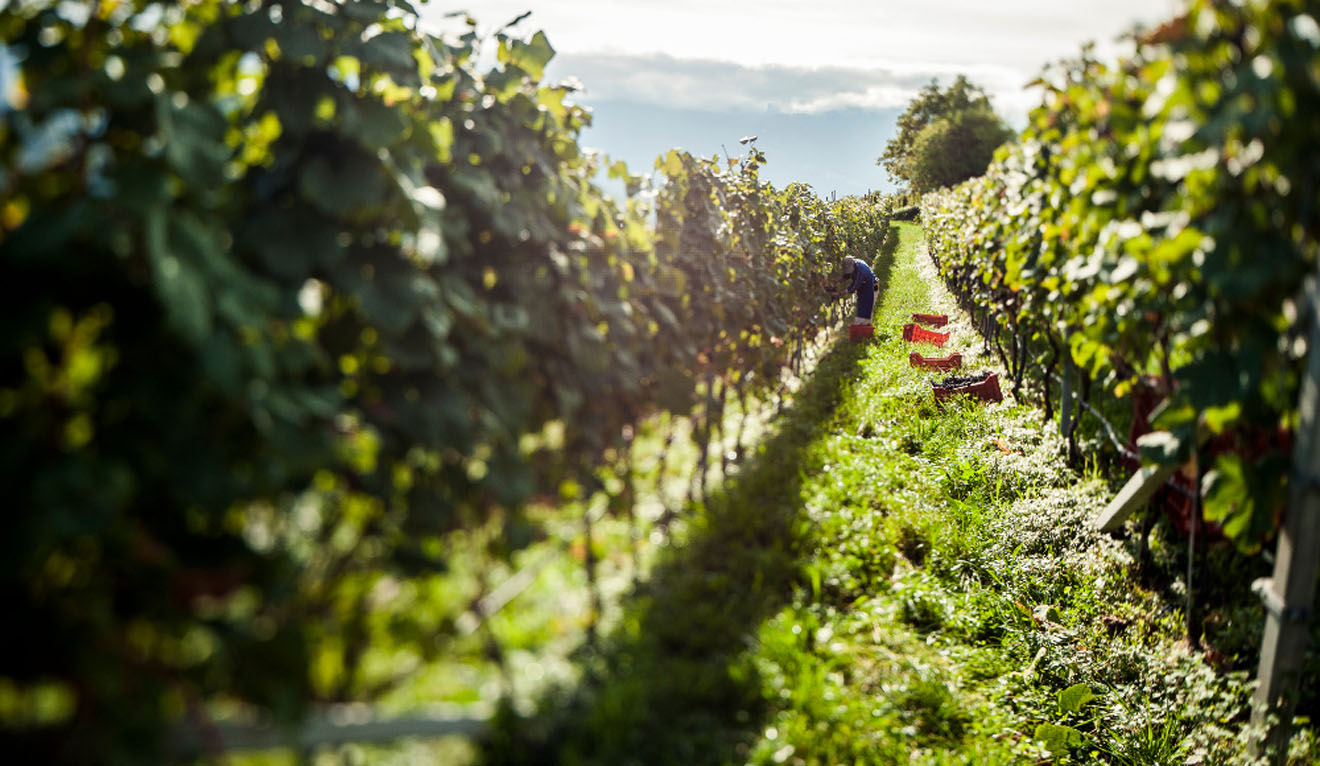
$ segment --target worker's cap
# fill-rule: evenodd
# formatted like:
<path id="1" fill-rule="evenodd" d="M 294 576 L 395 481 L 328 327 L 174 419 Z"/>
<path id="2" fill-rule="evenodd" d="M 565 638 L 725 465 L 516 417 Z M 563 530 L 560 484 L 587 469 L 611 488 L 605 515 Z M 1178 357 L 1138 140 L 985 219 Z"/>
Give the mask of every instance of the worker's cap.
<path id="1" fill-rule="evenodd" d="M 845 275 L 851 275 L 855 270 L 855 260 L 851 257 L 846 257 L 843 259 L 842 270 Z"/>

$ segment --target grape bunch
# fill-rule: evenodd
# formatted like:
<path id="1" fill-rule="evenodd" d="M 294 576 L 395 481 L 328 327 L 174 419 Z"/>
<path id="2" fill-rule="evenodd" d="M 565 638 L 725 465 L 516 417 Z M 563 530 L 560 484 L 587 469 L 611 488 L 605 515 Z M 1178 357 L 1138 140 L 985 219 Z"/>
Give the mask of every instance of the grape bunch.
<path id="1" fill-rule="evenodd" d="M 943 388 L 957 388 L 977 384 L 986 380 L 992 373 L 988 371 L 972 374 L 965 376 L 951 376 L 947 377 L 942 381 L 933 385 Z"/>

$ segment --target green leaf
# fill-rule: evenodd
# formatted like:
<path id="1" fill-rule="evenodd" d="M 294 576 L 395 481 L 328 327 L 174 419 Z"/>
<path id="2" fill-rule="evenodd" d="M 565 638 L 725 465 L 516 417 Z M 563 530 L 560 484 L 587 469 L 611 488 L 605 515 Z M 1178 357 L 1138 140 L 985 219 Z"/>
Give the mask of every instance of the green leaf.
<path id="1" fill-rule="evenodd" d="M 1058 693 L 1059 710 L 1064 715 L 1078 713 L 1085 704 L 1096 697 L 1087 683 L 1077 683 Z"/>
<path id="2" fill-rule="evenodd" d="M 369 97 L 353 101 L 344 112 L 343 118 L 345 131 L 357 137 L 364 146 L 373 151 L 391 146 L 407 135 L 409 125 L 404 113 L 400 110 L 386 105 L 377 99 Z"/>
<path id="3" fill-rule="evenodd" d="M 214 189 L 224 181 L 224 165 L 230 156 L 230 150 L 224 142 L 225 120 L 212 106 L 190 102 L 179 108 L 175 107 L 168 93 L 158 98 L 158 112 L 165 141 L 164 147 L 166 160 L 186 182 L 200 189 Z"/>
<path id="4" fill-rule="evenodd" d="M 245 221 L 237 231 L 240 248 L 258 254 L 260 263 L 268 273 L 300 282 L 310 277 L 315 269 L 336 262 L 342 255 L 342 249 L 338 242 L 331 221 L 308 205 L 301 205 L 290 210 L 271 208 L 262 208 Z"/>
<path id="5" fill-rule="evenodd" d="M 275 37 L 283 57 L 302 63 L 317 63 L 326 55 L 326 42 L 320 35 L 316 27 L 305 23 L 284 23 L 277 26 Z"/>
<path id="6" fill-rule="evenodd" d="M 1205 422 L 1214 434 L 1222 433 L 1239 419 L 1242 413 L 1242 408 L 1239 402 L 1234 402 L 1222 407 L 1212 407 L 1205 410 L 1204 414 Z"/>
<path id="7" fill-rule="evenodd" d="M 1196 421 L 1197 414 L 1196 409 L 1186 402 L 1175 396 L 1164 401 L 1153 410 L 1149 417 L 1150 426 L 1158 430 L 1175 431 Z"/>
<path id="8" fill-rule="evenodd" d="M 484 208 L 491 210 L 499 210 L 502 206 L 502 192 L 495 180 L 488 172 L 470 166 L 460 165 L 450 174 L 449 179 L 452 183 L 475 201 L 479 202 Z"/>
<path id="9" fill-rule="evenodd" d="M 373 67 L 395 76 L 396 82 L 401 85 L 408 85 L 415 81 L 419 81 L 418 62 L 414 56 L 415 44 L 408 34 L 400 32 L 388 32 L 380 34 L 357 46 L 353 52 L 365 67 Z"/>
<path id="10" fill-rule="evenodd" d="M 498 54 L 499 61 L 504 64 L 514 66 L 526 73 L 533 81 L 538 81 L 542 78 L 546 64 L 552 59 L 555 53 L 543 32 L 537 31 L 531 40 L 526 42 L 511 38 L 505 38 L 501 43 Z"/>
<path id="11" fill-rule="evenodd" d="M 446 116 L 430 123 L 428 129 L 432 138 L 437 153 L 437 157 L 441 163 L 449 163 L 452 158 L 452 147 L 454 140 L 454 130 L 451 122 Z"/>
<path id="12" fill-rule="evenodd" d="M 1072 748 L 1080 746 L 1084 741 L 1083 735 L 1078 730 L 1068 726 L 1047 723 L 1039 725 L 1035 730 L 1034 739 L 1042 742 L 1052 755 L 1059 756 L 1068 753 Z"/>
<path id="13" fill-rule="evenodd" d="M 375 0 L 356 0 L 339 6 L 341 13 L 352 19 L 367 23 L 383 20 L 389 9 L 388 4 Z"/>
<path id="14" fill-rule="evenodd" d="M 1186 390 L 1188 399 L 1193 406 L 1199 409 L 1226 406 L 1238 400 L 1243 394 L 1241 380 L 1244 365 L 1231 351 L 1210 351 L 1173 371 L 1180 390 Z"/>
<path id="15" fill-rule="evenodd" d="M 305 166 L 299 176 L 299 191 L 310 201 L 326 213 L 343 215 L 380 202 L 384 191 L 384 179 L 379 167 L 372 159 L 351 151 L 337 158 L 333 164 L 328 157 L 316 157 Z"/>
<path id="16" fill-rule="evenodd" d="M 242 362 L 240 350 L 232 337 L 224 333 L 213 333 L 202 346 L 200 358 L 201 365 L 208 379 L 217 386 L 228 396 L 235 398 L 241 397 L 243 393 Z"/>
<path id="17" fill-rule="evenodd" d="M 416 307 L 405 302 L 397 300 L 391 291 L 364 279 L 354 290 L 363 313 L 371 323 L 394 335 L 401 333 L 416 318 Z"/>
<path id="18" fill-rule="evenodd" d="M 180 256 L 169 236 L 168 213 L 163 209 L 156 209 L 146 221 L 146 250 L 152 274 L 152 284 L 158 299 L 165 309 L 167 321 L 172 330 L 194 346 L 201 345 L 211 330 L 211 300 L 203 275 L 198 271 L 197 264 Z"/>
<path id="19" fill-rule="evenodd" d="M 279 30 L 267 14 L 259 13 L 245 13 L 235 17 L 229 22 L 228 27 L 234 40 L 240 48 L 248 50 L 259 51 L 263 49 L 265 41 Z"/>
<path id="20" fill-rule="evenodd" d="M 279 121 L 284 136 L 296 136 L 304 134 L 313 128 L 318 103 L 326 93 L 326 86 L 331 82 L 314 69 L 279 67 L 272 69 L 262 89 L 263 97 L 273 108 Z"/>
<path id="21" fill-rule="evenodd" d="M 1222 454 L 1215 457 L 1214 468 L 1204 476 L 1204 511 L 1206 519 L 1220 524 L 1225 534 L 1240 548 L 1248 552 L 1256 550 L 1264 536 L 1275 528 L 1275 513 L 1286 501 L 1286 485 L 1277 478 L 1286 475 L 1290 464 L 1289 455 L 1271 452 L 1253 463 L 1236 454 Z"/>

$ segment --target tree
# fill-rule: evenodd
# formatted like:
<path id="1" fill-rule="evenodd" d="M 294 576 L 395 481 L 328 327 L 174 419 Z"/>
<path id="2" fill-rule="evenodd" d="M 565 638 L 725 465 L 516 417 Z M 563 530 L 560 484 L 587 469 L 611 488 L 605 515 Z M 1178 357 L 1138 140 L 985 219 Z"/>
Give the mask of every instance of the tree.
<path id="1" fill-rule="evenodd" d="M 962 74 L 946 89 L 941 89 L 937 81 L 933 80 L 921 90 L 898 120 L 898 134 L 886 144 L 884 153 L 877 159 L 877 164 L 884 166 L 891 178 L 913 184 L 913 160 L 918 138 L 927 127 L 941 119 L 949 119 L 962 112 L 982 110 L 993 116 L 993 110 L 988 96 L 982 88 L 972 83 Z M 987 165 L 995 147 L 1003 140 L 990 147 L 977 171 L 970 175 L 975 175 Z"/>
<path id="2" fill-rule="evenodd" d="M 922 193 L 957 184 L 964 180 L 983 174 L 998 147 L 1011 137 L 1012 132 L 989 107 L 976 106 L 935 120 L 919 133 L 910 151 L 907 179 L 913 191 Z"/>

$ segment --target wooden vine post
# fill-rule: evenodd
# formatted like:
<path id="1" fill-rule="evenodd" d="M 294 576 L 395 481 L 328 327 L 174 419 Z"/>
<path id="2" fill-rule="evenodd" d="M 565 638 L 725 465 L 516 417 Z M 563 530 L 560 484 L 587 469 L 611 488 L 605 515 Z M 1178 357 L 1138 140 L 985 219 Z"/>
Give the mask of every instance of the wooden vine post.
<path id="1" fill-rule="evenodd" d="M 1254 755 L 1267 755 L 1273 764 L 1285 764 L 1297 683 L 1306 648 L 1312 616 L 1320 548 L 1320 352 L 1320 314 L 1316 299 L 1317 282 L 1313 279 L 1308 287 L 1311 326 L 1307 367 L 1300 394 L 1298 437 L 1294 452 L 1287 511 L 1277 544 L 1273 577 L 1255 583 L 1267 612 L 1258 673 L 1258 686 L 1253 701 L 1252 724 L 1269 727 L 1262 741 L 1253 742 Z"/>
<path id="2" fill-rule="evenodd" d="M 1073 375 L 1070 355 L 1065 355 L 1061 387 L 1059 429 L 1060 435 L 1067 439 L 1071 426 L 1074 394 L 1072 388 Z"/>
<path id="3" fill-rule="evenodd" d="M 1071 352 L 1071 332 L 1064 334 L 1063 343 L 1061 373 L 1061 381 L 1059 432 L 1063 438 L 1068 439 L 1071 433 L 1075 394 L 1073 388 L 1076 371 Z"/>

